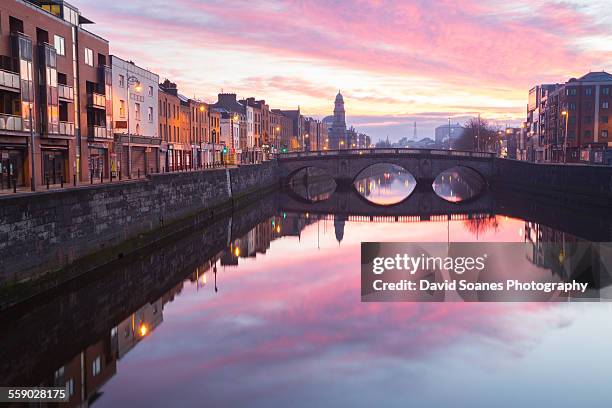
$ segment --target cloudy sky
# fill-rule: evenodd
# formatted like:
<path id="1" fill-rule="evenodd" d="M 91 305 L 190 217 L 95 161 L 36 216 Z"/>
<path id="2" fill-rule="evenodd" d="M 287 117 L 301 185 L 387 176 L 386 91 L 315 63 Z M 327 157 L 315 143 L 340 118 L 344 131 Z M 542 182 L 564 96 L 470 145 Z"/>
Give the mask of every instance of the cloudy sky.
<path id="1" fill-rule="evenodd" d="M 612 70 L 612 28 L 608 0 L 553 1 L 523 0 L 418 0 L 407 1 L 359 0 L 354 1 L 212 0 L 136 0 L 107 2 L 103 5 L 97 0 L 73 0 L 85 16 L 98 23 L 90 29 L 110 40 L 112 53 L 134 62 L 178 83 L 182 93 L 214 102 L 220 90 L 235 92 L 241 97 L 254 96 L 265 99 L 275 108 L 294 108 L 299 104 L 306 115 L 321 117 L 332 113 L 334 95 L 340 88 L 344 94 L 349 123 L 377 138 L 389 136 L 393 140 L 412 135 L 415 120 L 419 137 L 432 136 L 434 127 L 449 120 L 461 123 L 477 113 L 501 125 L 518 123 L 524 116 L 529 87 L 538 83 L 563 81 L 590 71 Z"/>

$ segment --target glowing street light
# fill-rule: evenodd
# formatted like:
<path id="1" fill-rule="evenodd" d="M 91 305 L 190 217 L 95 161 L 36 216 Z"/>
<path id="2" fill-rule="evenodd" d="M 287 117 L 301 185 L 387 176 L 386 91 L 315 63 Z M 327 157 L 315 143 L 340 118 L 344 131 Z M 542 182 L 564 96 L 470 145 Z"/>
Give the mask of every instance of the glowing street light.
<path id="1" fill-rule="evenodd" d="M 127 86 L 127 99 L 128 103 L 127 110 L 127 129 L 128 147 L 127 151 L 128 155 L 128 175 L 130 179 L 132 176 L 132 167 L 131 142 L 130 119 L 130 100 L 131 102 L 130 93 L 130 86 L 133 85 L 135 90 L 140 93 L 142 89 L 141 84 L 139 80 L 136 76 L 130 75 L 129 71 L 126 68 Z"/>
<path id="2" fill-rule="evenodd" d="M 568 131 L 568 111 L 564 109 L 561 113 L 562 115 L 565 119 L 565 127 L 564 142 L 563 151 L 564 159 L 564 163 L 567 163 L 567 151 Z"/>

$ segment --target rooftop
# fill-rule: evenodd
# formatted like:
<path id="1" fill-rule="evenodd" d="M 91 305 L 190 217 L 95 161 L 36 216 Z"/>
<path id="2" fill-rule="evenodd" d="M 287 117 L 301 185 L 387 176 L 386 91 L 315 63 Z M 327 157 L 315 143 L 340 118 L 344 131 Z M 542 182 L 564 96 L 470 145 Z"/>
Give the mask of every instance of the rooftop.
<path id="1" fill-rule="evenodd" d="M 582 77 L 578 78 L 578 81 L 587 82 L 601 82 L 612 81 L 612 74 L 610 74 L 604 71 L 600 71 L 598 72 L 590 72 Z"/>

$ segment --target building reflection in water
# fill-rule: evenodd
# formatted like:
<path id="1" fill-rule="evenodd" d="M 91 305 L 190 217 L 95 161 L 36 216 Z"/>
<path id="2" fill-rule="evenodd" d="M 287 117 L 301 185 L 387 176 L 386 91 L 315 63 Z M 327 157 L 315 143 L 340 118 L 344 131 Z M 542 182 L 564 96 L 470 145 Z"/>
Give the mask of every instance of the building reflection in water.
<path id="1" fill-rule="evenodd" d="M 548 269 L 554 275 L 565 281 L 574 280 L 589 283 L 589 287 L 602 288 L 606 294 L 611 283 L 610 278 L 612 274 L 612 244 L 608 242 L 592 242 L 564 232 L 546 226 L 531 222 L 525 222 L 525 242 L 530 244 L 526 256 L 535 265 Z"/>
<path id="2" fill-rule="evenodd" d="M 440 197 L 447 201 L 456 203 L 468 200 L 478 196 L 485 188 L 486 184 L 483 178 L 475 171 L 466 167 L 458 166 L 443 172 L 437 176 L 432 185 L 434 192 Z"/>
<path id="3" fill-rule="evenodd" d="M 354 186 L 358 193 L 367 200 L 378 205 L 391 205 L 400 203 L 410 196 L 416 187 L 416 181 L 412 174 L 403 168 L 394 164 L 384 163 L 379 163 L 368 167 L 359 174 L 354 182 Z"/>
<path id="4" fill-rule="evenodd" d="M 184 286 L 182 282 L 153 302 L 145 304 L 110 330 L 108 336 L 89 346 L 77 354 L 69 361 L 55 370 L 52 380 L 42 382 L 39 386 L 49 386 L 66 387 L 70 401 L 65 406 L 88 406 L 97 400 L 101 395 L 99 391 L 104 384 L 117 373 L 117 363 L 138 344 L 155 330 L 163 321 L 163 307 L 169 302 L 173 301 L 175 296 L 179 294 Z"/>

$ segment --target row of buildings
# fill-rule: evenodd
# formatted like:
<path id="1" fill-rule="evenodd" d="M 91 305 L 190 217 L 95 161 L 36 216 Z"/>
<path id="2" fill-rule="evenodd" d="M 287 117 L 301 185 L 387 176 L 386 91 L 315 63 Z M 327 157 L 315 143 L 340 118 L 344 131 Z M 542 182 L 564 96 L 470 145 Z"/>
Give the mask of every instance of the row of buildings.
<path id="1" fill-rule="evenodd" d="M 299 107 L 294 110 L 273 109 L 264 101 L 253 97 L 239 100 L 234 93 L 221 93 L 214 104 L 181 95 L 175 83 L 129 61 L 109 54 L 109 42 L 85 29 L 92 21 L 83 16 L 79 10 L 62 0 L 8 0 L 0 3 L 0 189 L 67 182 L 127 177 L 150 172 L 171 171 L 205 167 L 217 163 L 240 163 L 257 161 L 270 154 L 293 150 L 322 150 L 330 148 L 368 146 L 367 139 L 353 129 L 346 129 L 342 102 L 341 123 L 327 123 L 303 115 Z M 333 124 L 334 133 L 330 139 L 328 130 Z"/>
<path id="2" fill-rule="evenodd" d="M 612 113 L 612 75 L 606 72 L 591 72 L 579 78 L 571 78 L 566 83 L 542 84 L 530 88 L 527 109 L 527 117 L 517 144 L 517 158 L 535 162 L 552 162 L 612 164 L 612 139 L 610 138 Z"/>

